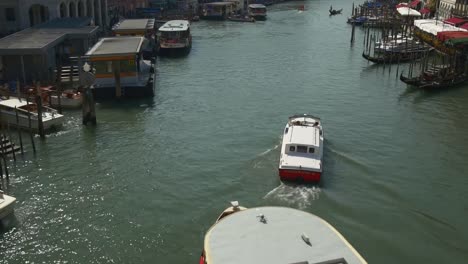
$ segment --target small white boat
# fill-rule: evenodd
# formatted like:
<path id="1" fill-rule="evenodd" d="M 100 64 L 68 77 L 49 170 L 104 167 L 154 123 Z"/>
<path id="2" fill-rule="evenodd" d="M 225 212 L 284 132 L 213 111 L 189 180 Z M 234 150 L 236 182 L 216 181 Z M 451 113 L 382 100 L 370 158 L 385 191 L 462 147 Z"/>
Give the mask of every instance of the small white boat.
<path id="1" fill-rule="evenodd" d="M 250 4 L 248 7 L 248 12 L 249 16 L 254 18 L 256 20 L 266 20 L 267 16 L 267 10 L 265 5 L 261 4 Z"/>
<path id="2" fill-rule="evenodd" d="M 318 216 L 295 209 L 283 207 L 259 207 L 239 210 L 224 217 L 213 225 L 207 232 L 204 239 L 204 245 L 199 264 L 236 264 L 240 263 L 251 264 L 263 263 L 276 264 L 294 263 L 313 264 L 323 263 L 332 264 L 367 264 L 367 262 L 335 228 Z"/>
<path id="3" fill-rule="evenodd" d="M 16 198 L 4 194 L 3 191 L 0 190 L 0 220 L 1 220 L 10 214 L 14 211 L 14 206 L 16 199 Z"/>
<path id="4" fill-rule="evenodd" d="M 17 98 L 10 97 L 10 99 L 4 100 L 0 100 L 0 112 L 1 122 L 10 124 L 10 126 L 18 126 L 21 128 L 29 129 L 29 115 L 31 120 L 31 128 L 36 131 L 38 130 L 38 106 L 34 103 L 28 102 L 24 99 L 20 100 Z M 48 107 L 42 106 L 42 118 L 43 126 L 44 130 L 48 130 L 60 127 L 62 124 L 64 116 L 60 114 L 54 109 Z M 18 113 L 18 121 L 17 123 L 16 110 Z"/>
<path id="5" fill-rule="evenodd" d="M 322 169 L 323 150 L 324 134 L 322 128 L 320 119 L 310 115 L 297 115 L 290 117 L 283 134 L 280 160 L 279 165 L 279 175 L 281 180 L 290 181 L 313 182 L 317 182 L 321 179 Z"/>

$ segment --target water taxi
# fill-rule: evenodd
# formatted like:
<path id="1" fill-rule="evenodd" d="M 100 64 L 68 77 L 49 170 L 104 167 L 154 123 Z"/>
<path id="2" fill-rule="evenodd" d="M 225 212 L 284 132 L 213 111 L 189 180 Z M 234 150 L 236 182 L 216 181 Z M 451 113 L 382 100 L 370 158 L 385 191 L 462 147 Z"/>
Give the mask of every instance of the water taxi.
<path id="1" fill-rule="evenodd" d="M 312 214 L 295 209 L 283 207 L 263 207 L 238 209 L 218 220 L 207 232 L 204 239 L 204 247 L 198 264 L 216 264 L 261 263 L 278 264 L 293 263 L 310 264 L 314 263 L 341 264 L 367 264 L 367 262 L 339 232 L 327 222 L 319 217 Z"/>
<path id="2" fill-rule="evenodd" d="M 172 20 L 167 22 L 162 26 L 159 29 L 157 34 L 159 46 L 159 52 L 162 53 L 169 51 L 180 51 L 189 52 L 191 48 L 192 44 L 192 38 L 190 28 L 190 22 L 186 20 Z"/>
<path id="3" fill-rule="evenodd" d="M 322 172 L 323 144 L 324 140 L 324 134 L 322 128 L 320 119 L 310 115 L 297 115 L 290 117 L 283 134 L 280 160 L 279 165 L 279 175 L 281 180 L 290 181 L 317 182 L 320 180 Z"/>
<path id="4" fill-rule="evenodd" d="M 28 102 L 24 99 L 20 99 L 11 97 L 5 100 L 0 100 L 0 118 L 3 123 L 22 128 L 29 129 L 29 119 L 31 119 L 31 129 L 37 131 L 39 127 L 38 120 L 38 106 L 34 103 Z M 64 116 L 60 114 L 54 109 L 48 107 L 42 106 L 42 118 L 43 126 L 44 130 L 48 130 L 55 129 L 61 126 L 63 122 Z M 17 113 L 18 115 L 18 123 L 17 120 Z"/>
<path id="5" fill-rule="evenodd" d="M 10 214 L 14 211 L 14 206 L 16 199 L 16 198 L 6 195 L 1 189 L 0 191 L 0 220 L 1 220 Z"/>
<path id="6" fill-rule="evenodd" d="M 144 37 L 138 36 L 123 36 L 119 37 L 103 38 L 90 49 L 86 55 L 95 76 L 95 80 L 92 87 L 95 97 L 99 99 L 123 98 L 150 97 L 154 96 L 154 66 L 152 60 L 145 60 L 143 57 L 143 52 L 148 44 L 148 42 Z"/>
<path id="7" fill-rule="evenodd" d="M 250 17 L 252 17 L 256 20 L 266 20 L 267 16 L 267 10 L 265 5 L 261 4 L 250 4 L 248 7 L 248 12 Z"/>

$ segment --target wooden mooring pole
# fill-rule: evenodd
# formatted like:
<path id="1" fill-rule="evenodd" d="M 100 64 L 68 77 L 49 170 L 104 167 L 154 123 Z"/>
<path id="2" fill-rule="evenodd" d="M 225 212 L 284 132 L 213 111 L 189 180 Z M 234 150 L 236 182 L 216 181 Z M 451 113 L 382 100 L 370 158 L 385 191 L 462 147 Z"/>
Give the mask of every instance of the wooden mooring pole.
<path id="1" fill-rule="evenodd" d="M 26 108 L 28 109 L 28 123 L 30 138 L 33 149 L 33 153 L 35 154 L 36 153 L 36 149 L 34 139 L 33 131 L 32 126 L 31 113 L 29 109 L 30 108 Z M 29 104 L 28 101 L 27 104 Z"/>
<path id="2" fill-rule="evenodd" d="M 36 94 L 35 98 L 37 107 L 38 127 L 38 131 L 41 139 L 45 139 L 44 126 L 43 128 L 42 110 L 43 112 L 41 93 L 40 84 L 38 81 L 36 84 Z"/>
<path id="3" fill-rule="evenodd" d="M 18 134 L 20 145 L 21 154 L 24 155 L 24 151 L 23 144 L 22 136 L 19 120 L 19 114 L 17 109 L 15 106 L 16 122 L 16 129 L 17 127 Z"/>

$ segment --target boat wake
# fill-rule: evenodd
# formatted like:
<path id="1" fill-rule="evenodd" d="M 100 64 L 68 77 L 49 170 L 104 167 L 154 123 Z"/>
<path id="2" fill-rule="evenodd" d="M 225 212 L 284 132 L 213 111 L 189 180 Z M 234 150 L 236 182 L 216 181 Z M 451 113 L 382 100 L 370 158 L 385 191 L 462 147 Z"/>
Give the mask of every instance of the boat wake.
<path id="1" fill-rule="evenodd" d="M 272 148 L 268 149 L 265 151 L 257 155 L 259 157 L 264 156 L 272 151 L 277 149 L 279 146 L 279 144 L 276 145 Z"/>
<path id="2" fill-rule="evenodd" d="M 354 157 L 346 153 L 335 150 L 331 148 L 328 148 L 329 151 L 346 160 L 350 162 L 365 168 L 367 168 L 367 166 L 365 162 L 361 161 Z"/>
<path id="3" fill-rule="evenodd" d="M 274 199 L 279 201 L 283 203 L 287 203 L 288 205 L 297 207 L 300 209 L 304 209 L 310 206 L 314 200 L 318 200 L 320 195 L 321 189 L 317 186 L 311 186 L 299 185 L 287 184 L 281 183 L 281 185 L 275 188 L 266 194 L 263 198 L 266 199 Z"/>

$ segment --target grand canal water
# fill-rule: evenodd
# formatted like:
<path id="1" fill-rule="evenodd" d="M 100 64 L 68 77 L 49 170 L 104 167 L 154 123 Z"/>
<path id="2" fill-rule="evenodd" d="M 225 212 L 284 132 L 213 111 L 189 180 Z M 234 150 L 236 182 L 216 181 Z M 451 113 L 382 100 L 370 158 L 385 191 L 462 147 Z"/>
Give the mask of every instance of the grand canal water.
<path id="1" fill-rule="evenodd" d="M 8 192 L 17 197 L 16 216 L 0 234 L 0 263 L 197 263 L 202 247 L 204 233 L 232 199 L 248 207 L 267 205 L 289 206 L 317 214 L 333 224 L 361 253 L 370 263 L 465 263 L 468 258 L 468 179 L 466 173 L 468 169 L 468 86 L 439 92 L 427 92 L 407 88 L 396 78 L 397 68 L 370 65 L 361 58 L 363 31 L 357 28 L 355 45 L 350 47 L 350 27 L 345 23 L 346 15 L 331 17 L 327 15 L 330 4 L 348 13 L 351 3 L 343 0 L 306 2 L 306 12 L 298 12 L 296 7 L 304 2 L 290 2 L 270 7 L 268 21 L 250 24 L 204 21 L 193 24 L 193 51 L 185 58 L 158 58 L 157 95 L 151 100 L 97 105 L 98 126 L 86 128 L 80 125 L 80 112 L 67 112 L 68 120 L 63 131 L 49 136 L 45 143 L 39 143 L 36 157 L 30 151 L 10 169 L 11 177 Z M 277 175 L 280 138 L 288 116 L 296 113 L 313 113 L 323 118 L 326 140 L 323 182 L 317 187 L 281 184 Z"/>

